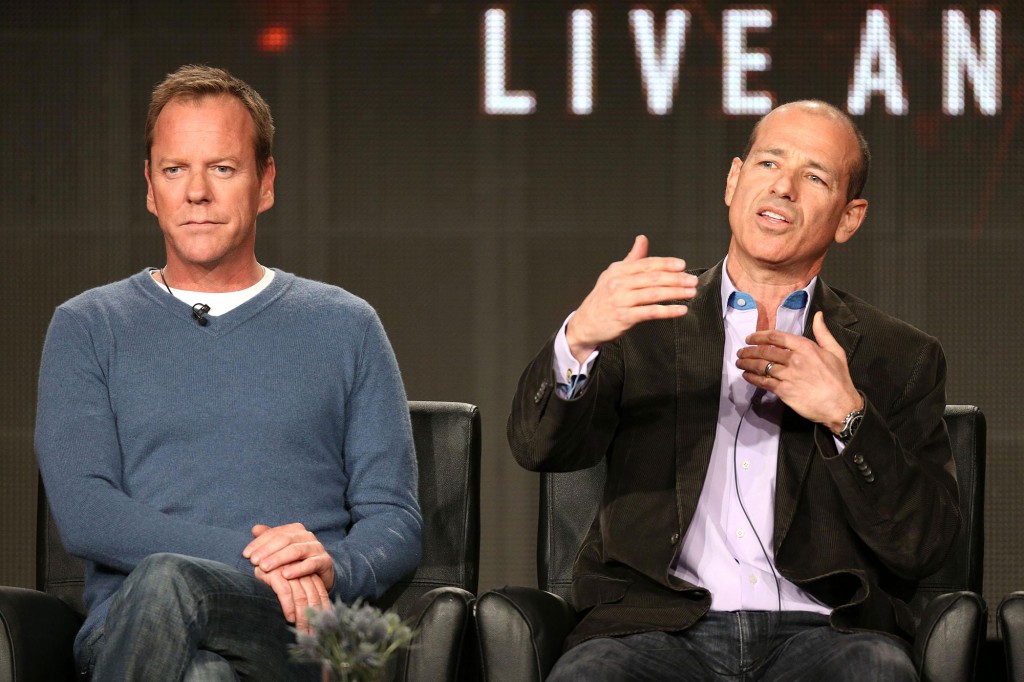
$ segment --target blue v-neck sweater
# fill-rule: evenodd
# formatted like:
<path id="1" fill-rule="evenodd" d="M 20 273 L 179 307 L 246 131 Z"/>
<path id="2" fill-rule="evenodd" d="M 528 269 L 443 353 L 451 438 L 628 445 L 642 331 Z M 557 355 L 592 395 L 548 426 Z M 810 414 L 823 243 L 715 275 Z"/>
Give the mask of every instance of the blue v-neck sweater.
<path id="1" fill-rule="evenodd" d="M 129 572 L 146 556 L 162 551 L 212 559 L 252 574 L 251 564 L 241 556 L 254 524 L 278 525 L 300 521 L 317 536 L 335 561 L 334 598 L 374 598 L 415 568 L 419 560 L 422 522 L 416 498 L 416 467 L 407 402 L 394 354 L 375 312 L 367 303 L 341 289 L 278 271 L 269 287 L 242 305 L 200 327 L 192 317 L 191 307 L 155 286 L 147 269 L 125 280 L 85 292 L 57 308 L 47 335 L 41 362 L 35 444 L 38 461 L 57 524 L 68 551 L 87 560 L 85 599 L 89 613 L 78 642 L 104 620 L 111 598 Z"/>

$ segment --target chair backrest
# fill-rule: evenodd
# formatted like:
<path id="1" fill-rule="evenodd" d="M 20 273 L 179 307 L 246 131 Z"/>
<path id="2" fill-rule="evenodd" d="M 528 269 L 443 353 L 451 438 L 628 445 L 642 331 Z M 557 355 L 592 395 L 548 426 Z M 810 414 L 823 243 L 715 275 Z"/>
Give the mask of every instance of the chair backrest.
<path id="1" fill-rule="evenodd" d="M 391 588 L 377 603 L 384 608 L 394 608 L 404 617 L 420 595 L 438 586 L 454 586 L 475 593 L 477 588 L 479 559 L 479 482 L 481 431 L 479 410 L 475 406 L 463 403 L 410 401 L 410 413 L 419 469 L 419 500 L 424 520 L 423 556 L 417 571 Z M 37 514 L 37 588 L 59 597 L 81 614 L 86 613 L 81 596 L 84 585 L 82 560 L 67 554 L 62 545 L 40 483 Z"/>
<path id="2" fill-rule="evenodd" d="M 424 523 L 423 554 L 419 567 L 413 575 L 392 587 L 377 603 L 383 608 L 395 608 L 404 618 L 418 597 L 436 587 L 445 586 L 458 587 L 475 594 L 478 585 L 479 565 L 479 508 L 481 436 L 480 414 L 477 407 L 462 403 L 410 401 L 410 410 L 419 471 L 419 500 Z"/>
<path id="3" fill-rule="evenodd" d="M 933 575 L 921 581 L 910 604 L 915 614 L 919 615 L 930 600 L 941 594 L 960 591 L 969 591 L 981 594 L 983 585 L 984 525 L 984 493 L 986 446 L 986 420 L 978 407 L 965 405 L 947 405 L 944 418 L 949 435 L 957 471 L 962 521 L 960 532 L 942 567 Z"/>
<path id="4" fill-rule="evenodd" d="M 921 582 L 910 604 L 915 614 L 920 615 L 925 605 L 934 597 L 944 593 L 966 590 L 981 593 L 982 586 L 984 479 L 986 433 L 984 416 L 977 407 L 953 405 L 946 407 L 944 418 L 949 435 L 957 471 L 962 519 L 961 530 L 942 568 L 932 576 Z M 577 472 L 541 474 L 537 566 L 539 586 L 568 600 L 570 595 L 573 563 L 584 536 L 592 524 L 602 497 L 605 479 L 605 466 L 603 462 L 599 466 Z"/>

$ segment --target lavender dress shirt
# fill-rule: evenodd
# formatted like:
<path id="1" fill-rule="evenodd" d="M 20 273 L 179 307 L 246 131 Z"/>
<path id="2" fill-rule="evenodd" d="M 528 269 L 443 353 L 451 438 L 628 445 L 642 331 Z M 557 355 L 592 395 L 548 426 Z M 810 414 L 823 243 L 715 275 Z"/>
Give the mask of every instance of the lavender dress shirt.
<path id="1" fill-rule="evenodd" d="M 716 433 L 709 468 L 694 515 L 673 565 L 667 569 L 679 578 L 708 589 L 712 596 L 711 610 L 809 611 L 827 614 L 832 610 L 781 576 L 775 570 L 771 541 L 774 528 L 774 493 L 783 404 L 773 393 L 760 391 L 745 381 L 735 363 L 738 350 L 746 345 L 744 339 L 756 330 L 757 310 L 753 297 L 737 290 L 728 275 L 726 261 L 722 270 L 722 304 L 725 339 L 722 366 L 722 381 Z M 581 366 L 573 357 L 564 334 L 570 314 L 556 337 L 554 367 L 561 399 L 570 399 L 582 389 L 589 371 L 600 351 L 594 351 Z M 776 329 L 802 335 L 806 321 L 807 305 L 816 283 L 815 277 L 805 288 L 790 294 L 776 313 Z"/>

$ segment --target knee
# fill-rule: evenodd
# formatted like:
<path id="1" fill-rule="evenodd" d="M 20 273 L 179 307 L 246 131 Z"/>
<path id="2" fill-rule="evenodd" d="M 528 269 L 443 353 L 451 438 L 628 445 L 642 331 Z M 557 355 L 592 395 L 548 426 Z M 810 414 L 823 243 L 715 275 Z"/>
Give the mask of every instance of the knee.
<path id="1" fill-rule="evenodd" d="M 883 636 L 873 637 L 865 637 L 853 636 L 843 649 L 842 659 L 846 663 L 841 667 L 846 671 L 856 671 L 856 680 L 867 679 L 897 682 L 917 680 L 917 673 L 906 647 L 895 641 Z M 846 679 L 840 674 L 836 679 Z"/>
<path id="2" fill-rule="evenodd" d="M 132 571 L 124 582 L 112 607 L 120 602 L 137 606 L 141 603 L 183 602 L 197 597 L 194 591 L 201 589 L 202 581 L 196 580 L 197 560 L 191 557 L 170 553 L 157 553 L 146 557 Z"/>
<path id="3" fill-rule="evenodd" d="M 584 642 L 568 650 L 559 658 L 547 679 L 547 682 L 599 682 L 607 680 L 620 680 L 627 679 L 636 662 L 632 657 L 630 648 L 625 646 L 622 641 L 614 638 L 595 638 Z"/>
<path id="4" fill-rule="evenodd" d="M 183 579 L 188 580 L 188 576 L 195 568 L 197 560 L 191 557 L 172 553 L 156 553 L 146 557 L 131 572 L 126 580 L 126 584 L 130 583 L 135 586 L 165 586 Z"/>

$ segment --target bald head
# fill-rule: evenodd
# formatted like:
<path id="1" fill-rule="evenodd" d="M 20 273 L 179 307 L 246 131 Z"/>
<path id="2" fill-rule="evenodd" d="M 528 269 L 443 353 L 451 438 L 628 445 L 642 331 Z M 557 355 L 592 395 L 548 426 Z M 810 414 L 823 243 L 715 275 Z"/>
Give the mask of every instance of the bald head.
<path id="1" fill-rule="evenodd" d="M 840 109 L 826 102 L 818 100 L 801 100 L 780 105 L 760 119 L 753 128 L 741 158 L 746 159 L 753 147 L 762 122 L 779 112 L 789 109 L 799 109 L 805 112 L 826 117 L 839 122 L 848 129 L 855 140 L 859 151 L 858 158 L 853 161 L 848 169 L 847 201 L 860 197 L 866 184 L 870 162 L 870 152 L 867 141 L 851 117 Z"/>

